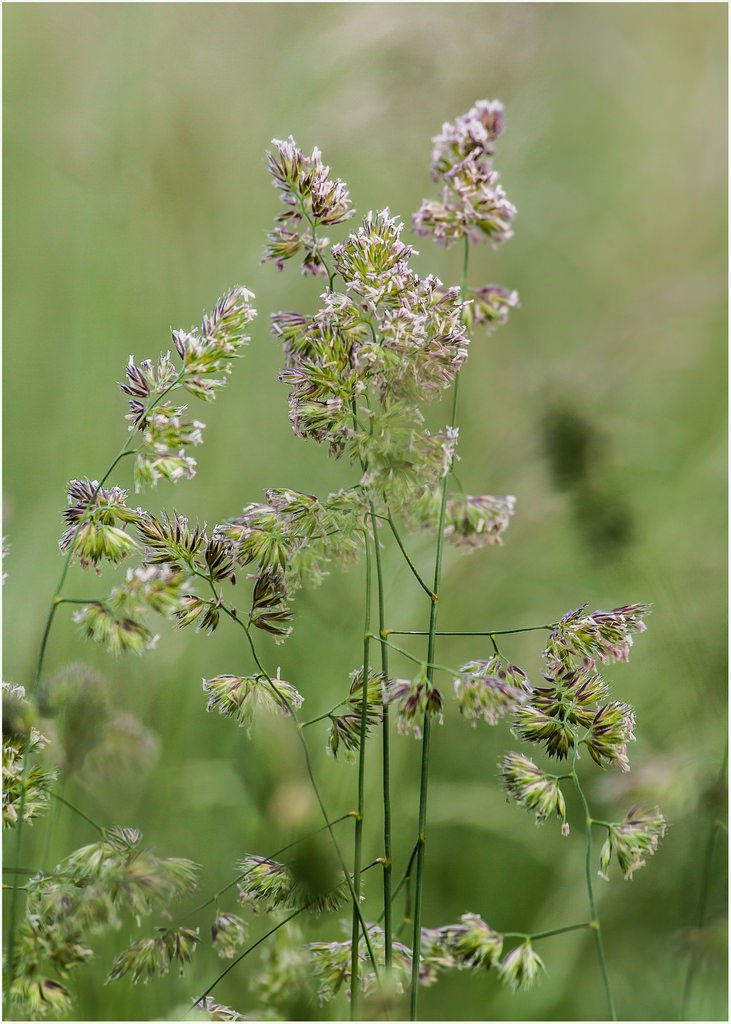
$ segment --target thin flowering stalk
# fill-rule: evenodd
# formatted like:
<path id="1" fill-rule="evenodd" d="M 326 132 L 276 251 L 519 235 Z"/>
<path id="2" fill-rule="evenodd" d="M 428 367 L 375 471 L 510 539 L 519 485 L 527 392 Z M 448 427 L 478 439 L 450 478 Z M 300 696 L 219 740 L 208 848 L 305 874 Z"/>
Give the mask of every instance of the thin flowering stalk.
<path id="1" fill-rule="evenodd" d="M 262 936 L 248 947 L 227 966 L 198 998 L 194 1001 L 194 1007 L 198 1006 L 235 967 L 252 952 L 280 929 L 289 923 L 306 909 L 306 907 L 302 907 L 294 911 L 281 921 L 270 929 Z"/>
<path id="2" fill-rule="evenodd" d="M 281 691 L 261 663 L 249 627 L 238 616 L 235 611 L 221 601 L 221 610 L 242 628 L 247 637 L 252 656 L 257 667 L 289 712 L 289 716 L 295 724 L 304 756 L 307 773 L 341 868 L 363 932 L 366 945 L 376 978 L 380 980 L 377 962 L 359 904 L 356 898 L 353 882 L 347 869 L 341 847 L 334 833 L 326 807 L 316 780 L 308 745 L 304 735 L 302 726 L 298 720 L 295 708 Z M 220 597 L 214 587 L 213 582 L 209 581 L 218 601 Z"/>
<path id="3" fill-rule="evenodd" d="M 103 836 L 106 830 L 93 819 L 70 801 L 59 793 L 52 790 L 50 795 L 61 804 L 67 807 L 89 824 L 98 832 Z"/>
<path id="4" fill-rule="evenodd" d="M 406 549 L 395 525 L 393 518 L 390 513 L 386 519 L 392 532 L 398 546 L 406 562 L 420 586 L 431 600 L 435 600 L 435 595 L 431 589 L 424 581 L 412 561 Z"/>
<path id="5" fill-rule="evenodd" d="M 301 211 L 308 222 L 311 230 L 313 242 L 313 247 L 317 252 L 317 230 L 315 222 L 306 210 L 303 203 L 300 204 Z M 330 270 L 328 265 L 322 252 L 320 250 L 318 257 L 324 268 L 328 277 L 328 287 L 329 291 L 333 292 L 333 284 L 336 272 Z"/>
<path id="6" fill-rule="evenodd" d="M 448 666 L 433 662 L 425 662 L 421 659 L 411 654 L 402 648 L 396 645 L 391 643 L 384 638 L 371 633 L 371 639 L 377 640 L 383 647 L 387 647 L 399 653 L 414 663 L 435 670 L 444 672 L 458 678 L 460 677 L 461 673 L 453 669 Z"/>
<path id="7" fill-rule="evenodd" d="M 583 807 L 585 816 L 585 835 L 586 839 L 585 872 L 587 891 L 592 920 L 590 924 L 594 932 L 597 955 L 604 985 L 611 1020 L 616 1021 L 617 1017 L 611 988 L 601 932 L 601 928 L 593 889 L 592 842 L 592 819 L 588 803 L 579 779 L 576 767 L 578 744 L 575 744 L 572 753 L 572 767 L 571 776 Z"/>
<path id="8" fill-rule="evenodd" d="M 437 631 L 435 636 L 482 637 L 488 637 L 521 633 L 535 631 L 549 631 L 555 629 L 557 623 L 543 625 L 502 630 L 468 631 Z M 382 636 L 397 635 L 401 635 L 428 636 L 430 632 L 426 631 L 408 630 L 410 631 L 387 629 L 382 631 Z"/>
<path id="9" fill-rule="evenodd" d="M 301 723 L 301 728 L 305 728 L 331 717 L 339 708 L 349 703 L 344 699 L 329 709 L 330 710 L 307 721 Z"/>
<path id="10" fill-rule="evenodd" d="M 384 702 L 382 725 L 382 774 L 383 796 L 384 868 L 383 872 L 384 894 L 383 916 L 384 932 L 385 964 L 387 973 L 392 969 L 392 942 L 392 849 L 390 783 L 390 706 Z M 378 519 L 372 502 L 370 506 L 373 532 L 376 568 L 379 623 L 379 631 L 383 631 L 385 624 L 385 598 L 382 562 L 378 530 Z M 384 680 L 389 680 L 389 662 L 387 645 L 381 643 L 381 666 Z"/>
<path id="11" fill-rule="evenodd" d="M 418 828 L 418 847 L 416 863 L 415 895 L 412 952 L 412 969 L 410 995 L 410 1016 L 413 1021 L 417 1016 L 419 982 L 420 984 L 421 921 L 425 850 L 431 722 L 430 714 L 425 711 L 423 726 Z M 449 483 L 448 469 L 443 478 L 436 543 L 433 590 L 431 602 L 427 651 L 427 685 L 430 689 L 433 684 L 433 667 L 436 639 L 438 598 L 441 584 L 442 557 L 444 542 L 444 529 Z M 469 256 L 469 237 L 465 234 L 462 278 L 460 290 L 461 300 L 465 299 Z M 450 424 L 450 428 L 454 429 L 456 425 L 459 375 L 459 369 L 454 378 Z"/>
<path id="12" fill-rule="evenodd" d="M 700 883 L 696 927 L 700 930 L 704 925 L 705 921 L 712 866 L 715 846 L 719 833 L 727 827 L 720 821 L 711 821 L 706 841 Z M 698 954 L 692 953 L 684 980 L 681 1001 L 681 1020 L 687 1019 L 688 1008 L 695 974 L 698 966 Z M 723 787 L 726 777 L 728 758 L 728 743 L 727 741 L 717 782 L 719 788 Z"/>
<path id="13" fill-rule="evenodd" d="M 534 933 L 514 932 L 503 932 L 502 934 L 504 939 L 513 938 L 527 939 L 531 941 L 536 941 L 571 932 L 588 928 L 594 928 L 594 922 L 590 921 Z"/>
<path id="14" fill-rule="evenodd" d="M 401 891 L 404 886 L 409 884 L 411 879 L 411 872 L 418 848 L 418 842 L 414 845 L 405 869 L 399 881 L 392 891 L 391 899 L 392 904 Z M 376 920 L 376 924 L 379 924 L 385 920 L 385 908 Z"/>
<path id="15" fill-rule="evenodd" d="M 367 724 L 368 684 L 370 667 L 369 660 L 372 573 L 368 535 L 365 531 L 365 562 L 366 574 L 362 685 L 362 695 L 360 721 L 360 735 L 358 769 L 358 813 L 355 819 L 353 882 L 354 896 L 351 941 L 351 980 L 350 1007 L 351 1019 L 355 1019 L 357 1014 L 359 962 L 358 950 L 359 944 L 359 909 L 361 890 L 361 869 L 362 839 L 365 805 L 365 772 Z"/>

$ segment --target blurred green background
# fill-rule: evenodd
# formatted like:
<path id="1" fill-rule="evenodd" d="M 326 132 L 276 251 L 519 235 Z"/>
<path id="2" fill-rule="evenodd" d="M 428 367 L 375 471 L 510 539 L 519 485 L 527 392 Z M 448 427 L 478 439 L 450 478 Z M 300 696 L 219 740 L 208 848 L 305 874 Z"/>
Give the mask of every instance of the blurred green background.
<path id="1" fill-rule="evenodd" d="M 123 438 L 125 402 L 116 387 L 130 353 L 147 358 L 169 347 L 169 326 L 188 327 L 235 282 L 255 290 L 259 312 L 249 349 L 215 405 L 194 409 L 208 424 L 196 479 L 139 497 L 152 510 L 173 507 L 215 524 L 276 485 L 321 494 L 354 481 L 353 470 L 291 434 L 278 347 L 267 334 L 271 310 L 313 310 L 319 287 L 289 266 L 283 274 L 259 263 L 266 231 L 279 208 L 263 156 L 271 138 L 293 134 L 306 150 L 318 144 L 337 175 L 347 180 L 359 214 L 387 205 L 406 220 L 432 188 L 428 173 L 432 134 L 480 97 L 503 99 L 508 121 L 496 157 L 504 185 L 519 211 L 514 238 L 498 252 L 473 250 L 469 283 L 498 282 L 519 290 L 523 306 L 495 336 L 475 338 L 460 392 L 461 480 L 468 492 L 517 495 L 517 513 L 503 546 L 466 557 L 449 551 L 440 628 L 501 628 L 550 621 L 585 601 L 593 608 L 647 600 L 654 611 L 629 663 L 607 670 L 614 694 L 633 703 L 639 724 L 629 777 L 587 772 L 593 802 L 612 818 L 640 798 L 660 802 L 671 826 L 659 853 L 632 882 L 597 883 L 617 1004 L 623 1019 L 678 1019 L 688 956 L 698 957 L 688 1013 L 692 1019 L 725 1019 L 725 836 L 719 833 L 711 866 L 704 929 L 695 929 L 708 830 L 726 807 L 717 785 L 726 743 L 725 431 L 726 247 L 726 7 L 720 4 L 139 4 L 10 4 L 4 12 L 4 316 L 5 534 L 10 545 L 5 592 L 5 680 L 27 683 L 60 564 L 57 546 L 66 481 L 75 476 L 99 476 Z M 204 865 L 201 895 L 224 885 L 245 852 L 269 853 L 301 829 L 309 797 L 292 739 L 260 729 L 249 738 L 227 719 L 205 714 L 201 677 L 250 670 L 239 636 L 224 626 L 210 639 L 161 625 L 160 646 L 142 660 L 113 660 L 79 640 L 69 615 L 61 613 L 49 648 L 48 673 L 81 659 L 107 677 L 119 719 L 115 738 L 64 788 L 64 794 L 104 822 L 138 826 L 159 853 L 190 857 Z M 424 925 L 435 926 L 473 910 L 502 930 L 538 930 L 586 918 L 581 827 L 565 838 L 504 801 L 495 777 L 498 756 L 515 745 L 506 727 L 469 729 L 450 708 L 434 738 Z M 604 1019 L 605 1008 L 590 934 L 574 933 L 541 944 L 549 975 L 531 992 L 512 997 L 492 976 L 449 975 L 420 996 L 426 1019 Z M 362 564 L 297 597 L 295 635 L 281 649 L 262 639 L 263 657 L 304 692 L 310 717 L 334 704 L 361 655 L 363 573 Z M 73 976 L 80 1019 L 174 1018 L 225 966 L 204 942 L 188 972 L 149 986 L 102 985 L 111 959 L 135 934 L 126 930 L 99 944 L 97 961 Z M 26 834 L 24 863 L 45 868 L 94 835 L 81 819 L 59 807 Z M 411 739 L 394 736 L 398 874 L 414 840 L 419 750 Z M 386 552 L 389 616 L 395 628 L 426 628 L 425 598 L 389 544 Z M 334 815 L 355 805 L 356 768 L 329 760 L 316 725 L 310 735 L 319 777 Z M 255 955 L 226 977 L 215 995 L 245 1013 L 254 1006 L 248 985 L 260 962 Z M 417 239 L 417 269 L 457 282 L 461 256 Z M 380 854 L 379 741 L 372 741 L 366 855 Z M 534 679 L 540 672 L 541 634 L 526 634 L 504 648 Z M 482 642 L 444 640 L 437 657 L 448 664 L 488 656 Z M 73 571 L 67 594 L 101 596 L 112 583 Z M 430 539 L 409 541 L 422 571 L 430 572 Z M 372 873 L 365 916 L 379 913 L 380 883 Z M 309 930 L 320 937 L 341 937 L 338 915 Z M 124 465 L 113 482 L 129 485 Z"/>

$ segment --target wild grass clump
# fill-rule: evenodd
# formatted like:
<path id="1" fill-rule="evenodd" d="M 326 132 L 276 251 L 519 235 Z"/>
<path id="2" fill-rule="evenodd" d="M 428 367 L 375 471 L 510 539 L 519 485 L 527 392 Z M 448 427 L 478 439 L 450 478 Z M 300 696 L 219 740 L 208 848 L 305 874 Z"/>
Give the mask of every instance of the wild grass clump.
<path id="1" fill-rule="evenodd" d="M 338 994 L 346 993 L 350 1016 L 417 1017 L 420 990 L 449 972 L 493 973 L 514 992 L 539 982 L 553 935 L 580 930 L 594 943 L 604 996 L 586 1012 L 616 1016 L 608 954 L 593 879 L 615 870 L 629 878 L 656 852 L 667 826 L 657 807 L 622 808 L 615 820 L 600 820 L 588 804 L 584 782 L 591 772 L 628 771 L 636 718 L 631 707 L 611 692 L 602 666 L 627 661 L 650 608 L 642 602 L 589 612 L 585 606 L 533 626 L 465 631 L 465 661 L 454 667 L 437 661 L 444 550 L 450 544 L 468 553 L 504 542 L 517 507 L 514 495 L 465 494 L 453 472 L 459 456 L 458 389 L 474 332 L 496 330 L 518 306 L 517 292 L 499 285 L 469 286 L 470 248 L 485 242 L 497 248 L 511 238 L 515 213 L 492 162 L 505 118 L 499 101 L 481 101 L 435 137 L 431 173 L 437 190 L 412 217 L 415 234 L 461 250 L 461 280 L 456 286 L 416 272 L 402 221 L 386 206 L 367 215 L 335 245 L 323 234 L 356 216 L 348 190 L 315 150 L 308 156 L 293 139 L 274 141 L 268 166 L 282 205 L 263 256 L 280 270 L 293 261 L 323 289 L 309 312 L 284 310 L 271 314 L 272 334 L 281 344 L 292 430 L 346 465 L 347 486 L 321 497 L 279 487 L 213 525 L 194 523 L 180 511 L 137 508 L 117 476 L 130 458 L 135 493 L 193 477 L 205 425 L 188 412 L 188 403 L 215 400 L 249 341 L 254 296 L 240 285 L 227 291 L 196 328 L 172 331 L 172 349 L 152 358 L 130 359 L 120 387 L 129 400 L 125 441 L 102 476 L 70 481 L 60 546 L 64 561 L 30 686 L 4 686 L 3 826 L 16 829 L 15 864 L 22 864 L 23 829 L 48 810 L 59 771 L 41 760 L 45 719 L 54 725 L 60 771 L 79 769 L 88 753 L 63 738 L 90 735 L 82 711 L 94 705 L 103 732 L 109 717 L 103 693 L 83 672 L 54 685 L 46 673 L 46 649 L 55 615 L 71 604 L 82 636 L 113 654 L 142 654 L 157 642 L 149 613 L 201 634 L 231 627 L 242 638 L 245 657 L 204 680 L 201 706 L 252 732 L 274 715 L 289 729 L 324 822 L 320 830 L 273 852 L 244 851 L 231 879 L 191 911 L 174 908 L 196 887 L 198 867 L 185 859 L 159 855 L 133 827 L 96 823 L 78 808 L 99 838 L 12 890 L 6 957 L 6 1012 L 34 1019 L 71 1010 L 73 973 L 93 958 L 96 937 L 166 911 L 165 923 L 150 925 L 109 964 L 108 981 L 151 982 L 207 951 L 230 962 L 202 993 L 189 993 L 196 1014 L 213 1021 L 245 1019 L 211 996 L 219 981 L 255 950 L 264 950 L 249 1012 L 259 1019 L 338 1013 Z M 424 921 L 431 748 L 452 699 L 462 719 L 448 727 L 501 728 L 524 748 L 506 750 L 495 772 L 508 800 L 567 837 L 577 823 L 585 845 L 586 914 L 532 935 L 494 920 L 489 904 L 455 909 L 448 923 Z M 298 672 L 289 681 L 263 662 L 256 643 L 261 631 L 283 644 L 293 627 L 296 591 L 357 560 L 363 563 L 363 625 L 354 667 L 336 705 L 307 719 L 299 716 L 309 697 Z M 394 863 L 393 816 L 409 814 L 402 801 L 392 807 L 391 742 L 418 744 L 420 779 L 410 855 L 404 864 Z M 423 600 L 424 629 L 402 630 L 395 601 L 387 608 L 382 551 L 387 544 L 400 553 Z M 328 772 L 341 772 L 343 760 L 358 761 L 353 810 L 327 808 L 310 753 L 311 742 L 328 747 Z M 125 568 L 105 595 L 80 601 L 65 596 L 66 575 L 73 565 L 86 572 Z M 506 649 L 512 634 L 543 633 L 541 679 L 514 664 Z M 434 540 L 433 574 L 419 574 L 403 536 L 425 530 Z M 325 941 L 307 941 L 298 926 L 310 914 L 331 923 L 348 906 L 350 921 Z M 370 921 L 362 908 L 365 883 L 374 869 L 380 875 L 381 913 Z M 366 777 L 379 745 L 383 784 L 380 808 L 366 801 Z M 440 430 L 427 428 L 427 407 L 445 397 L 451 411 Z M 381 855 L 364 865 L 364 835 L 379 829 Z M 254 912 L 268 915 L 272 926 L 248 946 Z M 389 666 L 392 651 L 414 666 L 410 678 L 396 677 Z M 342 826 L 353 821 L 352 847 Z"/>

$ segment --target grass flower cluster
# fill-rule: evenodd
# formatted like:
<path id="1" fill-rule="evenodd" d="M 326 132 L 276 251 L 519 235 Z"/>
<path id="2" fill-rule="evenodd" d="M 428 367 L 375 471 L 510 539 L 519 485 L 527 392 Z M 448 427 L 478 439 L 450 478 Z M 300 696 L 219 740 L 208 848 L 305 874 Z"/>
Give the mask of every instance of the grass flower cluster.
<path id="1" fill-rule="evenodd" d="M 288 388 L 289 418 L 294 436 L 314 442 L 343 468 L 344 487 L 321 497 L 280 486 L 237 508 L 222 522 L 192 522 L 183 512 L 130 506 L 126 488 L 108 481 L 129 455 L 135 492 L 193 477 L 204 427 L 180 400 L 215 400 L 249 340 L 254 295 L 240 285 L 226 292 L 196 328 L 172 331 L 171 349 L 151 359 L 130 357 L 120 388 L 128 400 L 126 439 L 101 479 L 82 477 L 69 482 L 60 548 L 65 561 L 47 619 L 35 678 L 28 687 L 4 684 L 3 827 L 15 829 L 17 865 L 22 863 L 22 830 L 48 809 L 59 769 L 45 754 L 44 720 L 53 721 L 57 766 L 80 772 L 95 743 L 71 753 L 65 737 L 84 734 L 84 710 L 109 723 L 103 692 L 83 671 L 54 682 L 45 671 L 47 644 L 58 608 L 71 603 L 82 636 L 113 654 L 142 654 L 158 640 L 150 616 L 205 634 L 230 627 L 242 641 L 242 657 L 202 682 L 201 712 L 217 713 L 253 733 L 268 715 L 279 716 L 301 755 L 301 769 L 323 819 L 316 847 L 311 833 L 273 853 L 247 853 L 217 893 L 184 914 L 175 907 L 196 887 L 198 867 L 186 859 L 156 855 L 133 827 L 100 826 L 69 804 L 99 832 L 99 840 L 70 853 L 53 870 L 33 875 L 12 891 L 6 961 L 6 1011 L 35 1019 L 72 1010 L 71 975 L 94 957 L 97 935 L 141 925 L 155 912 L 166 917 L 122 948 L 107 970 L 109 982 L 148 983 L 208 953 L 230 962 L 203 993 L 190 992 L 191 1009 L 207 1020 L 283 1019 L 314 1015 L 320 1006 L 347 999 L 350 1017 L 418 1018 L 420 991 L 448 972 L 490 973 L 514 992 L 538 983 L 545 965 L 535 946 L 554 935 L 582 930 L 594 940 L 609 1016 L 616 1015 L 593 875 L 606 878 L 613 860 L 627 879 L 655 853 L 667 827 L 659 809 L 635 806 L 619 822 L 598 821 L 587 804 L 583 771 L 629 770 L 628 745 L 635 737 L 634 709 L 611 694 L 602 666 L 625 661 L 650 609 L 640 603 L 589 613 L 582 607 L 545 626 L 461 633 L 473 646 L 455 668 L 436 661 L 445 546 L 471 552 L 503 543 L 517 505 L 513 495 L 465 494 L 452 471 L 459 456 L 458 389 L 474 330 L 494 331 L 518 305 L 517 292 L 499 285 L 468 286 L 470 247 L 509 241 L 516 215 L 493 164 L 505 117 L 500 102 L 482 100 L 436 135 L 430 173 L 439 190 L 411 218 L 415 234 L 445 247 L 463 246 L 461 282 L 451 285 L 416 272 L 404 222 L 385 205 L 345 228 L 356 215 L 346 183 L 332 174 L 317 148 L 308 156 L 293 138 L 273 142 L 267 165 L 282 206 L 263 255 L 281 271 L 294 261 L 323 288 L 307 312 L 286 309 L 271 314 L 271 332 L 283 351 L 279 381 Z M 446 728 L 503 728 L 535 754 L 506 750 L 497 773 L 508 801 L 571 834 L 566 786 L 576 790 L 585 846 L 587 919 L 534 934 L 493 928 L 490 906 L 455 907 L 454 923 L 424 922 L 433 727 L 446 721 Z M 357 668 L 342 681 L 339 704 L 305 721 L 299 717 L 308 697 L 302 665 L 285 670 L 292 683 L 266 667 L 257 645 L 258 631 L 283 644 L 295 624 L 294 595 L 334 570 L 361 561 L 364 573 L 363 631 L 357 633 Z M 383 558 L 387 544 L 402 558 L 423 605 L 424 630 L 398 630 L 398 607 L 387 608 Z M 318 780 L 309 737 L 331 754 L 328 771 L 341 773 L 344 760 L 358 765 L 354 809 L 332 816 Z M 253 1006 L 232 1010 L 212 995 L 220 980 L 257 949 L 263 957 L 253 985 Z M 391 767 L 393 732 L 409 736 L 420 762 L 418 803 L 407 809 Z M 544 631 L 543 678 L 539 686 L 497 646 L 512 633 Z M 104 596 L 78 602 L 63 595 L 70 566 L 117 574 Z M 398 814 L 412 816 L 413 845 L 404 866 L 393 856 L 392 795 L 399 793 Z M 428 582 L 417 570 L 402 535 L 407 531 L 433 537 L 435 566 Z M 366 799 L 378 741 L 383 806 Z M 311 914 L 333 933 L 308 942 L 301 927 Z M 428 407 L 446 397 L 448 410 L 436 429 L 427 426 Z M 412 663 L 412 678 L 398 677 L 389 666 L 395 655 Z M 363 864 L 365 830 L 381 851 L 374 863 Z M 372 871 L 379 876 L 380 917 L 365 920 L 375 901 Z M 257 914 L 272 923 L 248 945 Z M 596 828 L 605 835 L 597 858 L 593 845 Z M 331 917 L 347 912 L 343 936 Z M 334 245 L 321 230 L 344 234 Z M 460 714 L 448 715 L 450 693 Z M 352 844 L 341 825 L 353 822 Z M 408 636 L 409 650 L 392 641 Z"/>

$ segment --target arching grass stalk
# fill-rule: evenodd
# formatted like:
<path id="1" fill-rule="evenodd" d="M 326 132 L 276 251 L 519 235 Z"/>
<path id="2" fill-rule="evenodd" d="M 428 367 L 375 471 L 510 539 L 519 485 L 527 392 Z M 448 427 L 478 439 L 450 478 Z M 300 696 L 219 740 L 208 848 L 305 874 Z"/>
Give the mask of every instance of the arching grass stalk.
<path id="1" fill-rule="evenodd" d="M 410 1018 L 415 1021 L 417 1015 L 420 972 L 422 898 L 423 894 L 430 744 L 431 718 L 428 711 L 424 714 L 420 782 L 418 829 L 418 846 L 416 864 L 413 934 L 412 950 L 413 954 L 410 993 Z M 426 679 L 428 688 L 432 688 L 434 670 L 433 666 L 435 650 L 438 602 L 441 583 L 442 559 L 444 543 L 444 529 L 449 483 L 449 472 L 443 478 L 437 533 L 433 583 L 428 634 Z M 461 300 L 465 300 L 469 255 L 469 238 L 465 235 L 461 290 Z M 456 427 L 459 377 L 457 372 L 453 387 L 450 427 Z"/>
<path id="2" fill-rule="evenodd" d="M 582 788 L 576 769 L 578 747 L 575 743 L 572 754 L 572 770 L 570 774 L 583 806 L 585 818 L 585 835 L 586 839 L 585 870 L 587 892 L 591 916 L 590 925 L 594 933 L 596 950 L 606 995 L 611 1020 L 616 1021 L 617 1017 L 609 978 L 598 913 L 593 889 L 592 848 L 592 827 L 593 823 L 587 799 Z"/>
<path id="3" fill-rule="evenodd" d="M 391 823 L 390 778 L 390 709 L 388 704 L 384 702 L 382 725 L 382 764 L 384 849 L 383 882 L 383 912 L 385 963 L 386 971 L 390 972 L 392 965 L 392 846 Z M 372 503 L 370 503 L 375 555 L 377 584 L 379 632 L 384 631 L 386 618 L 383 570 L 378 530 L 378 518 Z M 388 648 L 386 644 L 381 644 L 381 665 L 384 681 L 389 679 L 389 667 Z"/>
<path id="4" fill-rule="evenodd" d="M 488 637 L 536 631 L 550 631 L 556 628 L 557 623 L 512 629 L 496 630 L 468 631 L 436 631 L 436 636 L 472 637 L 476 636 L 481 637 Z M 382 631 L 382 636 L 391 636 L 389 635 L 404 636 L 410 635 L 417 636 L 429 636 L 428 631 L 386 629 Z"/>
<path id="5" fill-rule="evenodd" d="M 359 907 L 361 891 L 361 872 L 362 838 L 365 809 L 365 775 L 367 720 L 368 684 L 370 668 L 369 657 L 372 573 L 370 551 L 370 541 L 366 530 L 364 549 L 366 575 L 361 704 L 358 768 L 358 813 L 355 819 L 353 873 L 353 910 L 351 940 L 351 967 L 350 1010 L 351 1020 L 355 1019 L 357 1014 L 359 971 Z"/>
<path id="6" fill-rule="evenodd" d="M 422 578 L 409 555 L 397 529 L 392 516 L 388 514 L 387 521 L 398 546 L 409 568 L 420 586 L 431 600 L 435 595 Z M 427 635 L 426 632 L 420 635 Z"/>

